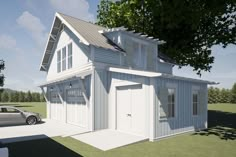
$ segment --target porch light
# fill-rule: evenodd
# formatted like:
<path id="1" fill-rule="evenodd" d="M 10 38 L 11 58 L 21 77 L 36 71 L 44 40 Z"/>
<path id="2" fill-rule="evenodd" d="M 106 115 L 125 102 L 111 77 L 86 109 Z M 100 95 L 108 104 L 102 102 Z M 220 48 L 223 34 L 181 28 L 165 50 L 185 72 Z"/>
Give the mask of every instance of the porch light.
<path id="1" fill-rule="evenodd" d="M 70 82 L 69 88 L 72 88 L 72 84 Z"/>

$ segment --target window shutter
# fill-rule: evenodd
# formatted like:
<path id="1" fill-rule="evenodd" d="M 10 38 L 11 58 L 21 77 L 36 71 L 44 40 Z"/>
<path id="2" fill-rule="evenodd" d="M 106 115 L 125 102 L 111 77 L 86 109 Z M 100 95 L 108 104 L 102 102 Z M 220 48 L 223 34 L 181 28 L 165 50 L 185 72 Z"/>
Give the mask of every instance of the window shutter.
<path id="1" fill-rule="evenodd" d="M 166 118 L 168 115 L 168 89 L 164 87 L 163 87 L 159 89 L 159 95 L 160 109 L 159 107 L 160 111 L 159 112 L 160 118 Z"/>
<path id="2" fill-rule="evenodd" d="M 199 115 L 201 115 L 205 114 L 206 110 L 205 112 L 206 104 L 206 100 L 205 102 L 206 95 L 206 91 L 203 89 L 201 89 L 199 93 L 199 105 L 198 110 L 199 108 L 198 112 L 199 110 Z"/>
<path id="3" fill-rule="evenodd" d="M 154 48 L 151 46 L 150 45 L 147 49 L 147 69 L 151 69 L 149 70 L 153 69 L 153 58 Z"/>

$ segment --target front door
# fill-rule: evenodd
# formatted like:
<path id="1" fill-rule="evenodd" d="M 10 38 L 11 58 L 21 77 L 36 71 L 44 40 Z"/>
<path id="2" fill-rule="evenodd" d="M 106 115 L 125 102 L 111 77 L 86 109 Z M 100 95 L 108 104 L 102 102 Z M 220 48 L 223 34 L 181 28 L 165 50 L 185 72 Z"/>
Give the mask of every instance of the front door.
<path id="1" fill-rule="evenodd" d="M 132 86 L 127 86 L 117 87 L 117 95 L 116 99 L 117 105 L 117 130 L 124 132 L 131 133 L 137 135 L 145 136 L 145 127 L 146 115 L 145 96 L 145 92 L 142 86 L 143 85 L 130 85 Z"/>

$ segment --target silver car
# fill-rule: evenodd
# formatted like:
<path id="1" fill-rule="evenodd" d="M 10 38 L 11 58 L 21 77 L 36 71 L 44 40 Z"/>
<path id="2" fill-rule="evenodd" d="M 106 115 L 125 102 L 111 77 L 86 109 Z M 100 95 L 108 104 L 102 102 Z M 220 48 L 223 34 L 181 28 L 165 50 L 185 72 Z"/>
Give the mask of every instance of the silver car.
<path id="1" fill-rule="evenodd" d="M 37 113 L 29 112 L 21 110 L 15 107 L 7 106 L 0 106 L 0 125 L 6 125 L 21 124 L 25 123 L 29 125 L 33 125 L 41 121 L 41 118 L 39 114 Z"/>

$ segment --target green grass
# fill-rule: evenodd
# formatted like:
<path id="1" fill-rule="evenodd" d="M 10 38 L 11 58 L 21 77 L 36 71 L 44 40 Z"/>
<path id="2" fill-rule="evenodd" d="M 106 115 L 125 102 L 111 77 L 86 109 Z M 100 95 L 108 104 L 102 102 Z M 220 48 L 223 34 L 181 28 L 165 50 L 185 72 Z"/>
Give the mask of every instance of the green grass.
<path id="1" fill-rule="evenodd" d="M 81 142 L 73 139 L 69 137 L 64 138 L 60 137 L 50 138 L 38 140 L 12 143 L 7 145 L 10 151 L 10 156 L 39 157 L 49 157 L 53 156 L 62 157 L 82 157 L 80 156 L 89 157 L 147 157 L 201 157 L 220 157 L 224 156 L 229 157 L 236 157 L 236 104 L 213 104 L 209 106 L 209 121 L 208 123 L 211 128 L 207 130 L 196 133 L 185 134 L 154 142 L 142 142 L 119 148 L 107 151 L 102 151 Z"/>
<path id="2" fill-rule="evenodd" d="M 40 113 L 41 116 L 42 114 L 42 118 L 46 118 L 46 103 L 44 102 L 19 102 L 21 103 L 17 102 L 10 102 L 8 103 L 0 103 L 0 105 L 13 106 L 23 110 L 26 110 L 27 111 Z"/>
<path id="3" fill-rule="evenodd" d="M 225 112 L 229 112 L 236 113 L 236 104 L 226 104 L 228 103 L 222 104 L 224 103 L 220 104 L 221 103 L 217 104 L 209 104 L 208 107 L 209 110 L 216 110 Z"/>

